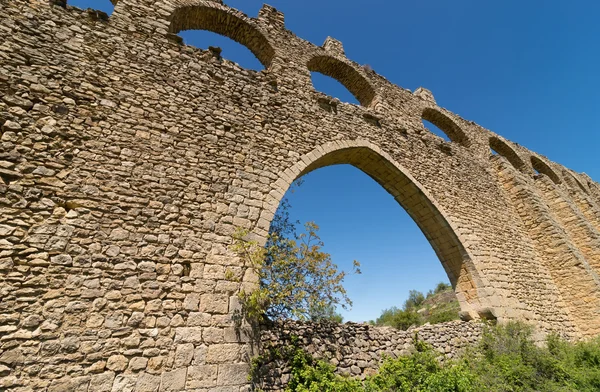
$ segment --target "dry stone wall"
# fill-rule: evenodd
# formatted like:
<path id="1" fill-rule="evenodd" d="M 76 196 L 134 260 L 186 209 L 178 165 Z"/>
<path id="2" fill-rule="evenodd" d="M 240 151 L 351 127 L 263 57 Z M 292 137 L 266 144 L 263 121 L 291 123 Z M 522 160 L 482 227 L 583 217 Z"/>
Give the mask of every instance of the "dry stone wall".
<path id="1" fill-rule="evenodd" d="M 249 358 L 253 356 L 252 331 L 247 325 L 236 326 L 232 316 L 239 307 L 237 293 L 256 284 L 256 275 L 230 249 L 232 233 L 239 227 L 249 228 L 260 241 L 265 239 L 273 214 L 292 180 L 326 165 L 348 163 L 360 168 L 384 187 L 413 218 L 433 246 L 459 298 L 463 319 L 525 320 L 535 325 L 540 334 L 556 331 L 576 339 L 600 333 L 600 287 L 598 254 L 600 186 L 589 177 L 569 170 L 437 105 L 433 93 L 422 88 L 412 92 L 392 84 L 370 69 L 346 58 L 342 43 L 329 37 L 321 47 L 302 40 L 285 28 L 284 14 L 266 5 L 254 19 L 217 1 L 187 0 L 118 0 L 111 16 L 67 6 L 63 0 L 0 0 L 0 388 L 17 391 L 246 391 Z M 176 34 L 183 29 L 206 29 L 228 36 L 248 47 L 266 68 L 259 72 L 246 70 L 220 56 L 218 50 L 206 51 L 182 45 Z M 362 105 L 346 104 L 312 89 L 310 70 L 338 78 Z M 423 118 L 439 126 L 452 140 L 447 143 L 423 127 Z"/>
<path id="2" fill-rule="evenodd" d="M 287 321 L 283 323 L 278 323 L 263 331 L 260 337 L 261 345 L 261 358 L 253 373 L 255 384 L 259 389 L 266 391 L 275 391 L 284 390 L 290 378 L 291 369 L 286 358 L 281 356 L 289 347 L 300 346 L 315 358 L 324 360 L 335 366 L 337 374 L 362 379 L 377 372 L 385 358 L 396 358 L 403 355 L 408 355 L 415 351 L 415 339 L 426 343 L 440 354 L 440 360 L 457 357 L 467 347 L 474 345 L 482 338 L 485 326 L 482 322 L 472 322 L 455 321 L 434 325 L 426 325 L 406 331 L 397 330 L 390 327 L 378 327 L 366 324 L 347 323 L 343 324 L 326 323 L 307 323 Z"/>

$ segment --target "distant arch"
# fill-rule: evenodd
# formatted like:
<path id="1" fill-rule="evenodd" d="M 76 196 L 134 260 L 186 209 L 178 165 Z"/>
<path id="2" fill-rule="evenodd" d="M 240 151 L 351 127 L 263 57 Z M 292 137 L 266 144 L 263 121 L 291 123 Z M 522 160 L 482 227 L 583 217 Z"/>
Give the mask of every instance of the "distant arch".
<path id="1" fill-rule="evenodd" d="M 532 155 L 531 158 L 531 163 L 534 169 L 539 173 L 543 174 L 547 176 L 556 184 L 560 184 L 561 180 L 560 178 L 549 165 L 539 158 Z"/>
<path id="2" fill-rule="evenodd" d="M 283 196 L 294 180 L 312 171 L 322 167 L 339 164 L 350 164 L 367 174 L 383 187 L 411 216 L 432 246 L 443 266 L 457 294 L 463 310 L 476 311 L 481 305 L 478 290 L 483 284 L 469 254 L 452 224 L 448 220 L 431 195 L 424 189 L 422 185 L 388 155 L 372 144 L 364 141 L 328 142 L 300 158 L 296 164 L 284 171 L 273 185 L 273 190 L 269 195 L 255 232 L 266 239 L 270 223 Z"/>
<path id="3" fill-rule="evenodd" d="M 563 169 L 562 173 L 565 181 L 571 188 L 580 188 L 584 193 L 588 194 L 589 192 L 584 186 L 578 178 L 566 169 Z"/>
<path id="4" fill-rule="evenodd" d="M 435 108 L 429 107 L 424 109 L 421 116 L 423 120 L 425 120 L 433 124 L 445 133 L 451 141 L 467 147 L 471 144 L 469 139 L 462 129 L 448 116 Z"/>
<path id="5" fill-rule="evenodd" d="M 229 10 L 215 6 L 201 5 L 191 5 L 176 8 L 170 16 L 170 21 L 169 32 L 175 34 L 185 30 L 207 30 L 227 37 L 245 46 L 252 52 L 265 68 L 269 67 L 275 55 L 275 50 L 264 35 L 254 26 L 250 22 L 246 17 L 241 14 L 234 14 Z"/>
<path id="6" fill-rule="evenodd" d="M 350 91 L 362 106 L 369 107 L 375 96 L 375 90 L 367 79 L 358 71 L 350 65 L 342 61 L 331 56 L 323 55 L 319 55 L 310 59 L 307 64 L 308 70 L 312 72 L 317 72 L 333 78 L 338 81 Z"/>
<path id="7" fill-rule="evenodd" d="M 501 156 L 509 161 L 513 167 L 522 172 L 526 172 L 526 165 L 524 161 L 523 161 L 512 147 L 504 141 L 495 136 L 491 136 L 489 139 L 490 148 L 497 152 Z"/>

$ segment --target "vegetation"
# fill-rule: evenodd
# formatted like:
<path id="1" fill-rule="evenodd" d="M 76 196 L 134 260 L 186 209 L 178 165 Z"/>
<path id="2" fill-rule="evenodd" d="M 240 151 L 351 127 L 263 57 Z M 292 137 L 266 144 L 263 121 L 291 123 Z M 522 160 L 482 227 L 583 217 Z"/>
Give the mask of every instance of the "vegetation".
<path id="1" fill-rule="evenodd" d="M 381 315 L 373 324 L 380 326 L 390 326 L 402 330 L 406 330 L 412 326 L 418 326 L 427 323 L 434 324 L 459 319 L 458 314 L 460 309 L 459 304 L 453 291 L 450 285 L 446 283 L 440 282 L 434 290 L 430 290 L 427 295 L 415 290 L 411 290 L 407 299 L 401 309 L 394 307 L 384 310 Z"/>
<path id="2" fill-rule="evenodd" d="M 235 236 L 234 248 L 245 260 L 246 264 L 253 267 L 257 272 L 260 284 L 252 291 L 241 291 L 239 295 L 243 306 L 244 316 L 252 320 L 260 320 L 265 317 L 271 320 L 286 319 L 315 320 L 329 319 L 341 322 L 343 317 L 335 312 L 335 306 L 339 305 L 345 308 L 352 305 L 342 284 L 347 273 L 342 271 L 333 263 L 329 254 L 322 251 L 323 243 L 318 235 L 318 226 L 312 222 L 305 223 L 303 233 L 297 235 L 295 224 L 289 220 L 289 203 L 284 199 L 274 218 L 265 246 L 261 247 L 257 242 L 247 240 L 249 232 L 242 230 L 238 231 Z M 358 261 L 354 261 L 355 272 L 360 273 Z"/>
<path id="3" fill-rule="evenodd" d="M 334 367 L 323 361 L 317 361 L 295 344 L 286 353 L 292 370 L 291 377 L 287 388 L 287 392 L 409 392 L 477 392 L 481 391 L 498 392 L 536 391 L 543 392 L 574 391 L 591 392 L 600 390 L 600 338 L 587 342 L 569 343 L 555 335 L 549 336 L 545 344 L 540 347 L 533 343 L 531 328 L 520 323 L 510 323 L 504 326 L 489 327 L 478 345 L 465 352 L 462 357 L 441 363 L 437 357 L 438 353 L 421 341 L 415 341 L 416 350 L 409 356 L 385 360 L 378 372 L 362 381 L 341 376 L 334 373 Z"/>

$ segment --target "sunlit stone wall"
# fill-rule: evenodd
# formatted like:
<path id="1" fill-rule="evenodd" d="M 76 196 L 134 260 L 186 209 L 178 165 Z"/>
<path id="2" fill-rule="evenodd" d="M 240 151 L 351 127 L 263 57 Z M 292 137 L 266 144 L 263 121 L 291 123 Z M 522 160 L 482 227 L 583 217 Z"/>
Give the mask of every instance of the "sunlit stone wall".
<path id="1" fill-rule="evenodd" d="M 236 227 L 250 228 L 258 240 L 264 240 L 272 217 L 289 184 L 298 176 L 327 165 L 349 163 L 363 170 L 390 192 L 415 220 L 436 251 L 460 300 L 462 319 L 524 320 L 535 325 L 540 335 L 554 330 L 575 339 L 600 333 L 599 256 L 600 188 L 593 180 L 550 161 L 438 106 L 432 93 L 422 87 L 411 93 L 345 57 L 342 43 L 328 37 L 321 48 L 295 36 L 285 28 L 284 15 L 268 5 L 253 19 L 216 1 L 184 0 L 119 0 L 112 15 L 76 9 L 56 0 L 3 0 L 0 9 L 0 389 L 19 391 L 248 391 L 247 373 L 256 331 L 233 322 L 239 289 L 256 285 L 256 275 L 229 249 Z M 217 52 L 183 46 L 176 33 L 184 29 L 207 29 L 232 38 L 249 48 L 266 67 L 262 72 L 248 71 L 220 57 Z M 347 104 L 313 90 L 309 72 L 320 72 L 341 81 L 362 105 Z M 435 123 L 452 141 L 447 143 L 423 127 L 422 119 Z"/>

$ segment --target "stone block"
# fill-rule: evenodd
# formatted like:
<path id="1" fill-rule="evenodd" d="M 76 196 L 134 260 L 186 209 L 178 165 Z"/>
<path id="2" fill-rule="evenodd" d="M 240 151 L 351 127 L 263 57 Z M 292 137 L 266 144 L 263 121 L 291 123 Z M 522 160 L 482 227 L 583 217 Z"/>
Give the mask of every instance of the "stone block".
<path id="1" fill-rule="evenodd" d="M 200 312 L 212 313 L 221 314 L 226 314 L 228 311 L 229 296 L 225 294 L 204 294 L 201 296 L 200 307 Z"/>
<path id="2" fill-rule="evenodd" d="M 246 384 L 248 381 L 248 375 L 251 367 L 247 364 L 220 364 L 218 371 L 218 385 L 234 385 L 238 386 Z"/>
<path id="3" fill-rule="evenodd" d="M 158 392 L 161 382 L 161 376 L 159 376 L 147 373 L 141 373 L 138 378 L 133 392 Z"/>
<path id="4" fill-rule="evenodd" d="M 185 390 L 187 372 L 187 368 L 182 368 L 167 372 L 162 374 L 162 381 L 160 387 L 160 392 L 173 392 Z"/>
<path id="5" fill-rule="evenodd" d="M 190 389 L 195 388 L 206 388 L 213 387 L 217 385 L 217 381 L 218 369 L 216 365 L 201 365 L 199 366 L 189 366 L 187 370 L 187 375 L 186 388 Z"/>
<path id="6" fill-rule="evenodd" d="M 233 363 L 239 360 L 241 356 L 241 351 L 243 346 L 239 344 L 214 344 L 208 346 L 208 349 L 206 359 L 207 363 Z"/>
<path id="7" fill-rule="evenodd" d="M 175 353 L 174 361 L 174 365 L 176 368 L 190 365 L 194 355 L 194 344 L 190 343 L 186 344 L 181 344 L 177 345 Z"/>

